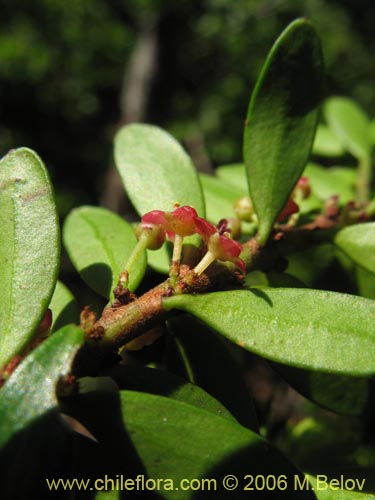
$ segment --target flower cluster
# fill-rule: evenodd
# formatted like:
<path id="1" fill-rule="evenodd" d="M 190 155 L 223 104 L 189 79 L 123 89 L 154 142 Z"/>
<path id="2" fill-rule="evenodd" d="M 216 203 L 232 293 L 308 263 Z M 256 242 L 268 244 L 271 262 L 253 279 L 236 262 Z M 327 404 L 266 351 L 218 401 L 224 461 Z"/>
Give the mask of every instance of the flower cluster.
<path id="1" fill-rule="evenodd" d="M 141 220 L 140 228 L 149 234 L 153 230 L 157 236 L 157 243 L 155 246 L 151 240 L 148 248 L 159 248 L 166 237 L 170 240 L 174 242 L 174 248 L 172 262 L 179 262 L 181 255 L 183 237 L 199 234 L 207 246 L 207 252 L 200 263 L 194 269 L 197 274 L 201 274 L 214 260 L 231 261 L 242 270 L 245 270 L 245 264 L 239 257 L 243 247 L 237 242 L 230 238 L 229 233 L 220 231 L 213 225 L 203 218 L 199 217 L 195 209 L 189 206 L 182 206 L 176 208 L 171 212 L 156 210 L 146 213 Z"/>

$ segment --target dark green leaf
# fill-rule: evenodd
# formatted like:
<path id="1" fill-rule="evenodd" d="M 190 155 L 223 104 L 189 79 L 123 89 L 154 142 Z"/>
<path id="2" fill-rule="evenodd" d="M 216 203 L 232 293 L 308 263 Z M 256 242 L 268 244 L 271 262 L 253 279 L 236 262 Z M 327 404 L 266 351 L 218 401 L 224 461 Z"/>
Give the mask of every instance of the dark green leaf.
<path id="1" fill-rule="evenodd" d="M 204 217 L 204 202 L 198 177 L 190 158 L 179 144 L 171 135 L 155 126 L 140 124 L 133 124 L 123 127 L 117 134 L 115 140 L 115 162 L 127 192 L 139 215 L 155 209 L 168 211 L 173 209 L 173 204 L 177 202 L 183 205 L 192 205 L 200 215 Z"/>
<path id="2" fill-rule="evenodd" d="M 334 241 L 337 246 L 342 250 L 355 262 L 371 272 L 375 272 L 375 222 L 368 222 L 370 223 L 365 223 L 349 226 L 339 231 L 336 236 Z"/>
<path id="3" fill-rule="evenodd" d="M 58 280 L 49 306 L 52 312 L 52 320 L 51 331 L 53 332 L 70 323 L 77 323 L 79 320 L 79 313 L 78 306 L 73 295 L 67 287 L 63 283 Z"/>
<path id="4" fill-rule="evenodd" d="M 223 478 L 229 473 L 238 476 L 239 486 L 235 494 L 235 498 L 249 498 L 249 492 L 243 490 L 250 478 L 244 478 L 246 474 L 259 475 L 280 475 L 285 474 L 288 487 L 284 492 L 289 499 L 315 499 L 312 491 L 295 491 L 293 481 L 296 474 L 303 481 L 303 477 L 298 471 L 282 454 L 257 434 L 241 426 L 235 422 L 185 403 L 172 399 L 154 395 L 129 391 L 121 391 L 119 401 L 111 394 L 111 401 L 108 395 L 101 402 L 97 394 L 86 394 L 77 398 L 75 405 L 71 404 L 70 413 L 80 420 L 111 452 L 115 457 L 117 470 L 126 470 L 130 478 L 146 472 L 149 478 L 168 478 L 174 482 L 165 483 L 157 492 L 161 498 L 179 500 L 205 498 L 207 489 L 197 497 L 197 492 L 180 487 L 183 480 L 208 478 L 216 481 L 217 488 L 211 481 L 211 490 L 207 495 L 215 495 L 220 498 L 234 498 L 232 491 L 226 491 L 222 485 Z M 280 490 L 272 491 L 256 491 L 257 500 L 265 498 L 280 499 Z M 106 425 L 109 418 L 112 426 Z"/>
<path id="5" fill-rule="evenodd" d="M 322 76 L 322 57 L 319 39 L 308 21 L 301 19 L 290 24 L 275 43 L 262 70 L 252 95 L 249 107 L 244 135 L 244 161 L 246 166 L 250 195 L 259 219 L 259 242 L 264 243 L 267 239 L 275 220 L 282 209 L 302 172 L 308 159 L 313 141 L 318 117 L 318 108 L 321 98 Z"/>
<path id="6" fill-rule="evenodd" d="M 328 169 L 316 164 L 309 163 L 304 171 L 304 175 L 308 177 L 310 180 L 312 191 L 316 196 L 322 200 L 326 200 L 333 195 L 338 195 L 340 204 L 346 204 L 347 202 L 355 199 L 355 193 L 354 189 L 356 180 L 356 173 L 354 169 L 339 167 L 332 167 Z"/>
<path id="7" fill-rule="evenodd" d="M 317 290 L 282 288 L 263 288 L 222 292 L 194 296 L 188 295 L 174 296 L 163 300 L 166 311 L 175 308 L 189 312 L 232 341 L 248 350 L 272 360 L 298 367 L 335 373 L 348 374 L 355 376 L 367 376 L 375 373 L 375 334 L 373 326 L 375 321 L 375 309 L 372 301 L 355 296 Z"/>
<path id="8" fill-rule="evenodd" d="M 106 298 L 112 297 L 112 290 L 116 286 L 120 273 L 124 270 L 128 260 L 137 242 L 134 231 L 130 224 L 114 213 L 103 208 L 84 206 L 72 211 L 66 219 L 63 230 L 63 241 L 72 262 L 84 281 L 95 291 Z M 146 266 L 146 257 L 143 251 L 129 273 L 129 289 L 135 291 L 144 274 Z"/>
<path id="9" fill-rule="evenodd" d="M 355 272 L 358 290 L 358 294 L 363 297 L 369 298 L 375 300 L 375 273 L 368 271 L 361 266 L 355 266 Z"/>
<path id="10" fill-rule="evenodd" d="M 281 273 L 273 271 L 268 273 L 265 273 L 258 270 L 250 272 L 246 276 L 244 282 L 248 287 L 253 286 L 268 286 L 276 288 L 284 287 L 293 288 L 302 288 L 305 286 L 303 282 L 291 275 L 286 273 Z"/>
<path id="11" fill-rule="evenodd" d="M 330 157 L 334 157 L 344 155 L 345 151 L 342 145 L 335 134 L 329 129 L 326 125 L 320 124 L 317 129 L 312 151 L 313 153 L 318 155 Z"/>
<path id="12" fill-rule="evenodd" d="M 24 148 L 11 151 L 0 161 L 0 287 L 1 291 L 0 310 L 0 368 L 27 344 L 42 319 L 54 289 L 59 265 L 60 243 L 59 227 L 51 184 L 46 170 L 40 158 L 31 150 Z"/>
<path id="13" fill-rule="evenodd" d="M 83 331 L 78 327 L 70 325 L 58 331 L 36 349 L 32 351 L 10 377 L 0 392 L 0 448 L 18 432 L 24 429 L 38 418 L 57 405 L 56 394 L 56 384 L 60 376 L 69 373 L 71 363 L 76 353 L 83 341 Z"/>
<path id="14" fill-rule="evenodd" d="M 333 131 L 344 147 L 357 158 L 369 157 L 371 151 L 370 120 L 362 109 L 352 100 L 344 97 L 332 97 L 326 101 L 324 108 L 324 114 L 329 126 Z"/>
<path id="15" fill-rule="evenodd" d="M 245 381 L 245 376 L 230 347 L 233 347 L 220 336 L 189 315 L 181 315 L 168 321 L 169 332 L 166 364 L 169 369 L 186 378 L 206 391 L 218 400 L 236 417 L 239 422 L 257 432 L 259 427 L 252 399 Z"/>
<path id="16" fill-rule="evenodd" d="M 198 386 L 187 382 L 181 378 L 165 371 L 153 368 L 139 367 L 129 367 L 119 366 L 111 371 L 111 375 L 114 379 L 121 390 L 125 389 L 130 390 L 166 396 L 198 407 L 224 417 L 234 420 L 234 418 L 228 410 L 219 402 Z"/>

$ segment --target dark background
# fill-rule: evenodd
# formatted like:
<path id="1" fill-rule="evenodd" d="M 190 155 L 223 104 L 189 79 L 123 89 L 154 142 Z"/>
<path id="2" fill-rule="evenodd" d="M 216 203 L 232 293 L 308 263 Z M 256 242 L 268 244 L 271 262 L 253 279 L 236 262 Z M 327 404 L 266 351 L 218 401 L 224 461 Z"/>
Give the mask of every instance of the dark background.
<path id="1" fill-rule="evenodd" d="M 122 206 L 116 176 L 111 172 L 113 135 L 120 125 L 134 120 L 154 123 L 166 128 L 182 141 L 199 168 L 207 171 L 219 164 L 241 161 L 242 126 L 251 90 L 269 49 L 278 35 L 295 17 L 306 16 L 312 20 L 322 40 L 327 72 L 327 94 L 343 94 L 355 99 L 371 116 L 375 115 L 374 79 L 375 73 L 374 43 L 375 5 L 372 0 L 263 0 L 110 0 L 2 0 L 0 22 L 0 156 L 12 147 L 29 146 L 39 153 L 50 171 L 55 187 L 60 215 L 64 216 L 72 207 L 86 203 L 101 204 L 116 210 Z"/>

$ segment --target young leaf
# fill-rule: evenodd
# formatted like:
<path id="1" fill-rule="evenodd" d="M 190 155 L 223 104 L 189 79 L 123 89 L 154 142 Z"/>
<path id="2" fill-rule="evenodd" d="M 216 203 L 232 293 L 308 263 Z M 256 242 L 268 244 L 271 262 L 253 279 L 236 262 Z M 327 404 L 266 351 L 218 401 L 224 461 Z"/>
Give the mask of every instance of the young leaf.
<path id="1" fill-rule="evenodd" d="M 164 309 L 169 310 L 176 308 L 189 312 L 238 345 L 248 350 L 271 360 L 297 367 L 356 376 L 367 376 L 375 373 L 375 335 L 373 327 L 375 320 L 375 309 L 371 300 L 350 295 L 318 290 L 261 287 L 248 290 L 227 291 L 195 296 L 181 295 L 164 299 Z"/>
<path id="2" fill-rule="evenodd" d="M 329 126 L 333 131 L 344 147 L 357 158 L 369 157 L 371 150 L 370 121 L 365 113 L 355 102 L 348 98 L 342 97 L 332 97 L 326 101 L 324 108 L 325 117 Z"/>
<path id="3" fill-rule="evenodd" d="M 33 151 L 24 148 L 9 152 L 0 162 L 0 286 L 1 293 L 0 308 L 0 368 L 27 344 L 42 319 L 54 289 L 59 265 L 60 239 L 58 221 L 51 184 L 46 170 L 40 158 Z"/>
<path id="4" fill-rule="evenodd" d="M 135 391 L 121 391 L 119 402 L 111 395 L 112 405 L 107 393 L 101 402 L 99 394 L 86 394 L 77 398 L 75 405 L 71 405 L 70 413 L 85 425 L 94 436 L 110 450 L 110 460 L 115 461 L 115 467 L 131 472 L 133 478 L 146 471 L 149 478 L 170 478 L 157 492 L 160 498 L 175 500 L 189 500 L 202 497 L 201 492 L 197 498 L 196 492 L 185 489 L 192 479 L 205 478 L 211 479 L 210 486 L 206 483 L 207 499 L 214 495 L 220 498 L 233 498 L 233 491 L 227 491 L 223 486 L 223 479 L 229 472 L 238 477 L 240 486 L 235 494 L 235 498 L 249 498 L 248 492 L 243 489 L 250 480 L 248 476 L 250 463 L 253 477 L 257 475 L 285 475 L 285 482 L 280 483 L 286 496 L 291 499 L 312 500 L 316 497 L 311 491 L 295 491 L 294 486 L 295 475 L 302 482 L 304 477 L 279 451 L 257 434 L 230 420 L 177 400 Z M 257 491 L 256 499 L 280 498 L 280 491 L 276 488 L 271 491 Z M 111 425 L 107 425 L 110 418 Z"/>
<path id="5" fill-rule="evenodd" d="M 130 224 L 114 213 L 106 209 L 97 207 L 84 206 L 72 211 L 65 221 L 63 229 L 63 242 L 72 262 L 86 284 L 98 293 L 106 298 L 112 297 L 112 291 L 115 287 L 120 274 L 125 268 L 127 262 L 137 242 L 134 231 Z M 135 291 L 144 274 L 146 266 L 146 257 L 144 251 L 139 257 L 129 273 L 129 289 Z"/>
<path id="6" fill-rule="evenodd" d="M 299 19 L 290 24 L 274 44 L 258 79 L 250 101 L 244 134 L 244 155 L 250 195 L 259 219 L 259 242 L 265 243 L 275 220 L 284 206 L 308 159 L 313 141 L 318 118 L 318 108 L 321 97 L 322 77 L 322 57 L 319 39 L 309 22 Z"/>
<path id="7" fill-rule="evenodd" d="M 78 306 L 73 295 L 67 287 L 62 282 L 58 280 L 49 306 L 52 312 L 52 320 L 51 331 L 53 332 L 70 323 L 79 323 L 79 313 Z"/>
<path id="8" fill-rule="evenodd" d="M 353 261 L 362 266 L 369 271 L 375 272 L 375 222 L 370 222 L 349 226 L 344 228 L 337 233 L 334 241 L 337 246 L 345 252 Z"/>
<path id="9" fill-rule="evenodd" d="M 200 215 L 204 216 L 205 209 L 203 197 L 197 173 L 190 158 L 179 144 L 170 134 L 155 126 L 140 124 L 132 124 L 124 127 L 117 133 L 115 140 L 115 162 L 126 190 L 139 215 L 155 209 L 169 211 L 173 209 L 173 204 L 177 202 L 183 205 L 192 205 Z"/>
<path id="10" fill-rule="evenodd" d="M 56 394 L 56 384 L 60 376 L 69 373 L 71 363 L 76 353 L 83 341 L 83 331 L 78 327 L 70 325 L 60 330 L 43 343 L 39 347 L 29 354 L 11 376 L 0 392 L 0 448 L 18 432 L 25 428 L 48 411 L 57 405 Z"/>

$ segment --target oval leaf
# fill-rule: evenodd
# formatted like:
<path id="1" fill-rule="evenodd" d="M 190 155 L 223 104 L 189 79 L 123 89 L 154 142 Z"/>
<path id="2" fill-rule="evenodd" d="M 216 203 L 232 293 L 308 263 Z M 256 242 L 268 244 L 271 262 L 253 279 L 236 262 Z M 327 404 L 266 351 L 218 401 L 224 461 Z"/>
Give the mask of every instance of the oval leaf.
<path id="1" fill-rule="evenodd" d="M 204 202 L 198 177 L 191 160 L 181 146 L 170 134 L 155 126 L 140 124 L 132 124 L 124 127 L 117 133 L 115 140 L 115 162 L 126 190 L 139 215 L 155 209 L 169 211 L 173 209 L 173 204 L 177 202 L 183 205 L 192 205 L 200 215 L 204 217 Z"/>
<path id="2" fill-rule="evenodd" d="M 243 489 L 250 479 L 244 476 L 250 472 L 253 475 L 286 475 L 283 493 L 290 499 L 315 499 L 312 491 L 294 491 L 294 480 L 296 475 L 303 483 L 303 475 L 275 448 L 257 434 L 230 420 L 177 400 L 149 394 L 130 391 L 121 391 L 119 403 L 112 394 L 112 405 L 108 395 L 103 396 L 97 393 L 81 395 L 70 409 L 70 413 L 87 427 L 93 435 L 111 451 L 110 456 L 115 455 L 115 466 L 132 473 L 132 477 L 146 473 L 149 478 L 169 478 L 169 484 L 165 483 L 157 492 L 160 498 L 182 500 L 206 497 L 200 493 L 180 487 L 182 481 L 204 478 L 211 479 L 211 489 L 207 496 L 215 495 L 220 498 L 249 498 L 249 492 Z M 223 479 L 229 472 L 238 477 L 239 485 L 234 495 L 233 491 L 226 491 L 223 485 Z M 276 488 L 272 491 L 256 491 L 256 499 L 280 498 L 280 491 Z"/>
<path id="3" fill-rule="evenodd" d="M 63 229 L 63 242 L 72 262 L 86 284 L 101 295 L 107 298 L 113 297 L 112 292 L 116 285 L 120 274 L 125 268 L 127 262 L 137 242 L 134 231 L 130 224 L 114 213 L 104 208 L 85 206 L 72 211 L 65 221 Z M 129 290 L 134 291 L 140 282 L 144 274 L 146 266 L 146 257 L 143 251 L 129 273 Z"/>
<path id="4" fill-rule="evenodd" d="M 79 323 L 79 313 L 78 306 L 73 295 L 67 287 L 63 283 L 58 280 L 49 306 L 52 312 L 52 320 L 51 331 L 53 332 L 70 323 Z"/>
<path id="5" fill-rule="evenodd" d="M 259 220 L 259 242 L 264 243 L 267 239 L 275 220 L 285 204 L 307 161 L 313 141 L 318 118 L 318 107 L 321 95 L 322 77 L 322 57 L 319 39 L 311 25 L 306 20 L 296 20 L 283 32 L 272 48 L 257 82 L 250 101 L 244 134 L 244 160 L 246 167 L 250 194 Z"/>
<path id="6" fill-rule="evenodd" d="M 1 290 L 0 311 L 0 368 L 27 344 L 44 315 L 54 289 L 59 265 L 60 239 L 58 221 L 51 184 L 46 170 L 40 158 L 31 150 L 24 148 L 11 151 L 0 161 L 0 286 Z"/>
<path id="7" fill-rule="evenodd" d="M 335 244 L 347 254 L 353 261 L 362 266 L 369 271 L 375 272 L 375 222 L 370 222 L 368 223 L 358 224 L 346 227 L 338 232 L 334 240 Z"/>
<path id="8" fill-rule="evenodd" d="M 328 124 L 342 144 L 352 154 L 358 158 L 369 157 L 371 150 L 370 121 L 365 113 L 355 102 L 348 98 L 342 97 L 332 97 L 326 101 L 324 108 L 324 113 Z"/>
<path id="9" fill-rule="evenodd" d="M 174 296 L 163 300 L 166 311 L 175 308 L 189 312 L 232 341 L 248 350 L 269 359 L 293 366 L 336 373 L 367 376 L 375 373 L 375 334 L 373 326 L 375 321 L 375 309 L 373 301 L 350 295 L 316 290 L 284 288 L 273 289 L 264 287 L 245 290 L 222 292 L 194 296 L 188 295 Z"/>
<path id="10" fill-rule="evenodd" d="M 0 391 L 0 448 L 4 445 L 10 438 L 57 405 L 56 394 L 56 384 L 60 376 L 68 373 L 75 354 L 83 342 L 83 331 L 78 327 L 70 325 L 60 330 L 27 356 Z"/>

